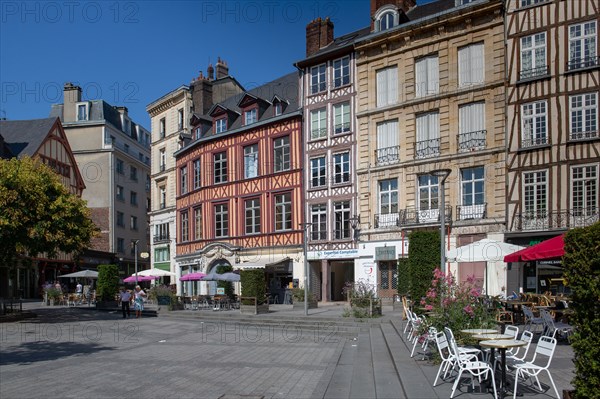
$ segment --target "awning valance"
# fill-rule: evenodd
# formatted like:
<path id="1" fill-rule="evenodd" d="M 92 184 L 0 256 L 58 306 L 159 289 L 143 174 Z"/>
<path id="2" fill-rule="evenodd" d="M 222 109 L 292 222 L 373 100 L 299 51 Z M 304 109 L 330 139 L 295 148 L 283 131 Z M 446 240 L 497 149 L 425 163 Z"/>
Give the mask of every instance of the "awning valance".
<path id="1" fill-rule="evenodd" d="M 258 260 L 253 262 L 241 263 L 234 265 L 234 268 L 238 268 L 242 270 L 246 270 L 262 268 L 274 268 L 278 266 L 287 266 L 290 262 L 291 258 L 287 257 L 278 259 L 270 258 Z"/>
<path id="2" fill-rule="evenodd" d="M 504 257 L 504 262 L 521 262 L 561 258 L 564 254 L 564 235 L 560 235 L 513 253 Z"/>

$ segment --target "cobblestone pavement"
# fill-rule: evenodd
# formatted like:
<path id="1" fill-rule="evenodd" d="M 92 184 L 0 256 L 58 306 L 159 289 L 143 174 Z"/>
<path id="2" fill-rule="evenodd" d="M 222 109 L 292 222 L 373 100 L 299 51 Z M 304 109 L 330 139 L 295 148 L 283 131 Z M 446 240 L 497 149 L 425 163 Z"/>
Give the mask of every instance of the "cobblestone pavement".
<path id="1" fill-rule="evenodd" d="M 310 332 L 269 327 L 242 326 L 235 323 L 221 323 L 155 318 L 123 319 L 119 313 L 90 311 L 71 308 L 47 308 L 36 310 L 39 317 L 18 322 L 0 324 L 0 398 L 116 398 L 131 394 L 146 398 L 306 398 L 321 397 L 339 358 L 346 339 L 340 337 L 318 336 Z"/>

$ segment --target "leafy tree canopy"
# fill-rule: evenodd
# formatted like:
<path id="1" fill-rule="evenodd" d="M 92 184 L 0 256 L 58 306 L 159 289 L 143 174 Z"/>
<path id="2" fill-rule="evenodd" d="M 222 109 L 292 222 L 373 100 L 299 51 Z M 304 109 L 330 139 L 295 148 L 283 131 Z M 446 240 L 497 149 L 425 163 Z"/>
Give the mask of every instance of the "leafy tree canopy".
<path id="1" fill-rule="evenodd" d="M 38 161 L 27 157 L 20 159 L 0 160 L 0 261 L 9 262 L 21 253 L 33 256 L 43 253 L 52 258 L 59 252 L 78 254 L 88 246 L 92 237 L 96 234 L 97 228 L 90 218 L 90 213 L 85 201 L 70 192 L 61 182 L 58 176 L 49 167 Z"/>

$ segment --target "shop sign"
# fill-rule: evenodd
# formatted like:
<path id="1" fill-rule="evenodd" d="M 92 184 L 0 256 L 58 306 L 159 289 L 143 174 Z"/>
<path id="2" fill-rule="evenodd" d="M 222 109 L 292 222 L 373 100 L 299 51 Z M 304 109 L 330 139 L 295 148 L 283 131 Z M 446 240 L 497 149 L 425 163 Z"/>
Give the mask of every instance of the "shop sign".
<path id="1" fill-rule="evenodd" d="M 380 261 L 395 260 L 396 258 L 396 247 L 394 246 L 386 246 L 382 247 L 376 247 L 375 250 L 375 259 L 376 261 Z"/>
<path id="2" fill-rule="evenodd" d="M 336 250 L 314 251 L 307 253 L 308 259 L 312 260 L 323 259 L 329 259 L 350 258 L 354 258 L 358 257 L 358 249 L 349 249 L 345 250 Z"/>

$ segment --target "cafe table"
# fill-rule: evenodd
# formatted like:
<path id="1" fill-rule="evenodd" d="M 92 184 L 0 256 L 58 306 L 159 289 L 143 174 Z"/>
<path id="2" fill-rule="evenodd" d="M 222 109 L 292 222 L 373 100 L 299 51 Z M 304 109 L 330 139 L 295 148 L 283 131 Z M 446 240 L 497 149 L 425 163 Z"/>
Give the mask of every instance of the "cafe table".
<path id="1" fill-rule="evenodd" d="M 475 329 L 465 329 L 461 330 L 461 333 L 473 335 L 488 334 L 493 334 L 498 332 L 497 329 L 490 329 L 479 328 Z"/>
<path id="2" fill-rule="evenodd" d="M 507 388 L 506 379 L 506 349 L 513 348 L 525 346 L 527 342 L 522 340 L 508 339 L 496 339 L 492 340 L 485 340 L 478 343 L 483 348 L 488 348 L 492 351 L 490 359 L 494 358 L 493 350 L 498 349 L 501 355 L 501 382 L 499 392 L 499 397 L 504 398 L 508 392 Z"/>

